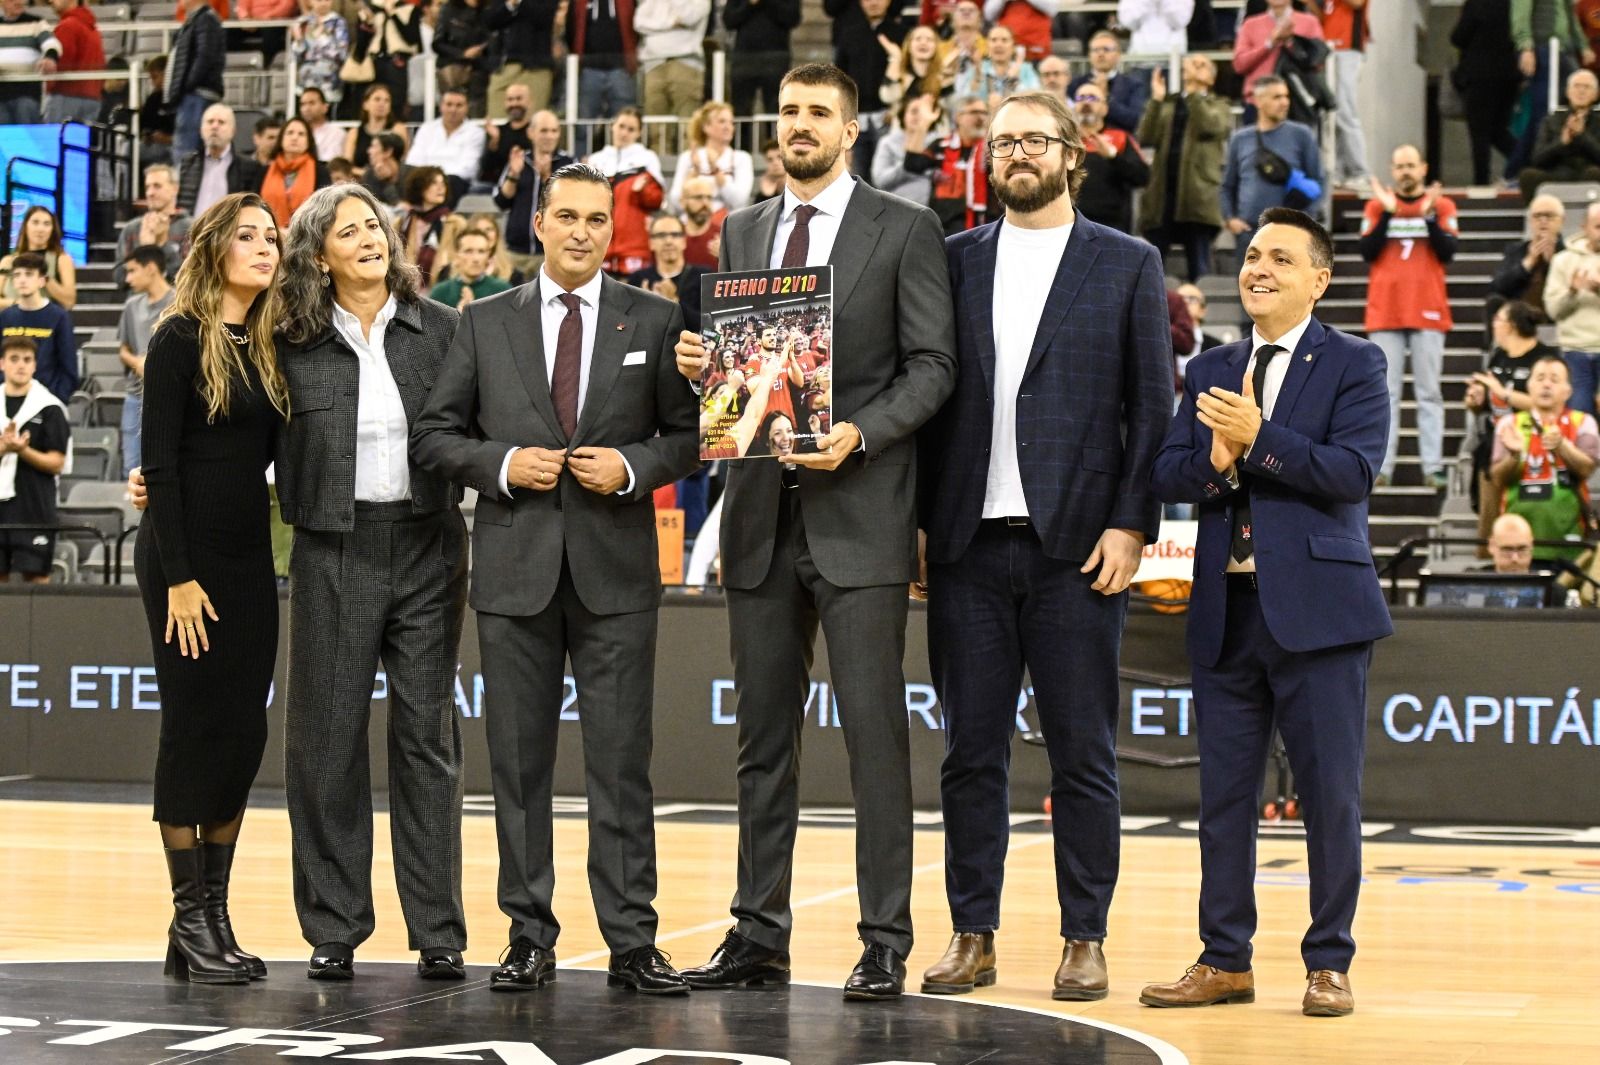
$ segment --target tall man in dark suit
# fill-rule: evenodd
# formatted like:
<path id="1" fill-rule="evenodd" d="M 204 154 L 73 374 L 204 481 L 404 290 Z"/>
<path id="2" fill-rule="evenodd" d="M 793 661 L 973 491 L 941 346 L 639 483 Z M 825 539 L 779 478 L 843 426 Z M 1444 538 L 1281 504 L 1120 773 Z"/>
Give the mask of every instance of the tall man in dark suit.
<path id="1" fill-rule="evenodd" d="M 846 173 L 846 151 L 857 139 L 857 85 L 836 66 L 804 65 L 788 71 L 779 88 L 779 131 L 787 179 L 785 195 L 731 214 L 723 228 L 720 266 L 725 272 L 832 264 L 834 293 L 833 427 L 814 454 L 789 456 L 796 469 L 765 460 L 732 463 L 724 499 L 721 546 L 738 702 L 739 859 L 734 928 L 706 965 L 684 971 L 694 987 L 730 987 L 788 979 L 791 875 L 797 822 L 799 741 L 819 619 L 828 641 L 831 675 L 848 750 L 857 816 L 856 858 L 864 954 L 845 986 L 847 999 L 900 995 L 912 939 L 910 908 L 912 837 L 908 726 L 902 665 L 909 582 L 916 574 L 915 432 L 949 396 L 955 377 L 953 313 L 938 221 L 929 209 L 880 193 Z M 697 381 L 707 352 L 697 334 L 685 333 L 677 347 L 679 368 Z"/>
<path id="2" fill-rule="evenodd" d="M 1360 796 L 1367 676 L 1374 641 L 1393 632 L 1369 550 L 1367 502 L 1384 455 L 1390 421 L 1385 357 L 1376 345 L 1323 326 L 1311 313 L 1330 282 L 1333 251 L 1326 229 L 1301 211 L 1274 207 L 1261 214 L 1238 278 L 1243 307 L 1255 324 L 1250 338 L 1207 351 L 1188 364 L 1181 404 L 1153 468 L 1152 483 L 1162 500 L 1200 504 L 1200 517 L 1186 644 L 1192 662 L 1201 774 L 1200 836 L 1202 861 L 1200 933 L 1206 949 L 1181 980 L 1145 987 L 1140 1001 L 1156 1007 L 1254 1001 L 1250 943 L 1257 926 L 1254 889 L 1258 792 L 1273 728 L 1282 734 L 1301 800 L 1307 835 L 1312 923 L 1301 944 L 1309 979 L 1302 1012 L 1315 1016 L 1346 1015 L 1354 1008 L 1347 972 L 1355 949 L 1351 930 L 1361 876 Z"/>
<path id="3" fill-rule="evenodd" d="M 590 820 L 589 882 L 603 936 L 611 950 L 610 981 L 649 993 L 687 992 L 688 987 L 654 947 L 656 882 L 650 761 L 654 660 L 660 587 L 652 491 L 689 473 L 697 463 L 697 412 L 694 394 L 676 370 L 671 346 L 684 325 L 678 305 L 600 274 L 613 227 L 611 182 L 600 172 L 575 164 L 556 172 L 544 186 L 535 225 L 548 255 L 536 282 L 469 304 L 426 407 L 413 427 L 412 445 L 418 461 L 478 490 L 470 603 L 478 614 L 501 867 L 498 902 L 512 922 L 510 955 L 489 980 L 495 990 L 533 989 L 553 978 L 558 924 L 551 908 L 553 884 L 551 790 L 566 657 L 570 654 L 579 697 Z"/>
<path id="4" fill-rule="evenodd" d="M 1076 213 L 1073 201 L 1085 178 L 1085 148 L 1073 116 L 1058 94 L 1039 92 L 1010 96 L 995 113 L 987 135 L 992 190 L 1007 210 L 1004 221 L 951 237 L 946 244 L 951 284 L 959 303 L 957 392 L 922 432 L 930 666 L 945 718 L 947 745 L 940 786 L 946 829 L 946 885 L 955 933 L 945 954 L 923 977 L 924 993 L 963 993 L 995 979 L 994 945 L 1009 828 L 1008 755 L 1024 665 L 1030 672 L 1051 762 L 1057 887 L 1065 949 L 1052 989 L 1055 999 L 1103 999 L 1108 985 L 1101 943 L 1118 870 L 1120 817 L 1114 744 L 1119 701 L 1117 663 L 1128 598 L 1123 594 L 1138 566 L 1142 545 L 1159 531 L 1159 506 L 1148 484 L 1149 469 L 1171 414 L 1172 351 L 1160 257 L 1153 247 Z"/>

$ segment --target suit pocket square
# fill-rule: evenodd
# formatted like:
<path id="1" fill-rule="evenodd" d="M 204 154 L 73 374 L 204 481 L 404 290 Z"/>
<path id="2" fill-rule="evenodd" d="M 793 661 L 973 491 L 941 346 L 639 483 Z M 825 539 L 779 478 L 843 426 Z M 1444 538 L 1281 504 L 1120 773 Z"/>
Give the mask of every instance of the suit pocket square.
<path id="1" fill-rule="evenodd" d="M 639 365 L 644 365 L 646 362 L 647 352 L 641 349 L 626 354 L 623 363 L 624 367 Z"/>

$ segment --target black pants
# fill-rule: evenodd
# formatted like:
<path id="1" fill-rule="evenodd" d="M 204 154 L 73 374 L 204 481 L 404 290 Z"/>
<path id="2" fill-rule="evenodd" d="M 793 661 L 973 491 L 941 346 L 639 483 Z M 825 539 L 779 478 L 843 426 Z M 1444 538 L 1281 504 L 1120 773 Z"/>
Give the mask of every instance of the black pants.
<path id="1" fill-rule="evenodd" d="M 1510 132 L 1510 121 L 1518 98 L 1519 82 L 1467 82 L 1461 93 L 1471 145 L 1473 184 L 1482 185 L 1491 183 L 1491 148 L 1509 160 L 1516 147 L 1516 140 Z"/>

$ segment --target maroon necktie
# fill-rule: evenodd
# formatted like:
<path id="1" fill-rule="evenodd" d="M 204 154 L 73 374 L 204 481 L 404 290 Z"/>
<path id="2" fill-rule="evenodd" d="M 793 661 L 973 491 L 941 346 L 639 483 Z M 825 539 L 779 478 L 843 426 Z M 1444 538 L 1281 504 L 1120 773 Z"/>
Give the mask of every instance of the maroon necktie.
<path id="1" fill-rule="evenodd" d="M 790 234 L 781 263 L 781 268 L 786 269 L 800 268 L 806 266 L 809 249 L 809 220 L 818 212 L 815 207 L 808 205 L 801 205 L 796 208 L 794 218 L 794 226 Z"/>
<path id="2" fill-rule="evenodd" d="M 579 297 L 570 293 L 563 293 L 558 297 L 566 307 L 567 312 L 559 327 L 551 386 L 551 397 L 560 426 L 568 441 L 574 436 L 578 418 L 578 402 L 583 330 Z"/>

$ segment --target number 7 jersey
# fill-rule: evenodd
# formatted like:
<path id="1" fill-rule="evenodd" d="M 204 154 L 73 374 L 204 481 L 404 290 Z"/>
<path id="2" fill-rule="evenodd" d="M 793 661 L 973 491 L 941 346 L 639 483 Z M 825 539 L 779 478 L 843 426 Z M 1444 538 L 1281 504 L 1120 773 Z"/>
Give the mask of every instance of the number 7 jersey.
<path id="1" fill-rule="evenodd" d="M 1364 327 L 1368 333 L 1379 330 L 1418 330 L 1451 331 L 1453 323 L 1446 290 L 1446 262 L 1453 256 L 1459 228 L 1455 203 L 1442 195 L 1435 203 L 1432 218 L 1451 248 L 1442 261 L 1429 230 L 1429 221 L 1421 212 L 1424 196 L 1408 201 L 1397 197 L 1397 210 L 1386 218 L 1381 202 L 1375 198 L 1367 200 L 1361 230 L 1363 254 L 1370 260 L 1369 281 Z M 1381 250 L 1372 259 L 1370 249 L 1375 237 L 1382 240 Z M 1381 238 L 1377 232 L 1387 224 Z"/>

